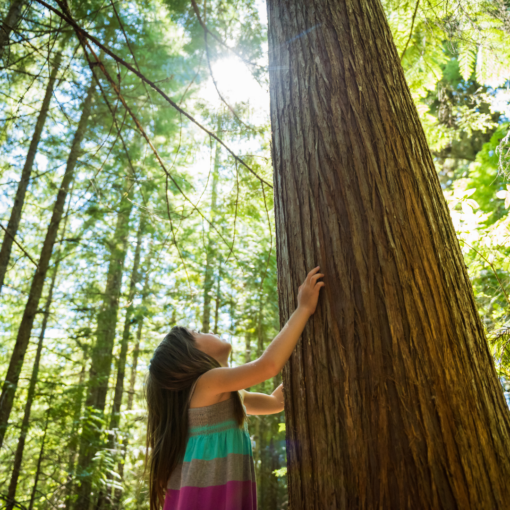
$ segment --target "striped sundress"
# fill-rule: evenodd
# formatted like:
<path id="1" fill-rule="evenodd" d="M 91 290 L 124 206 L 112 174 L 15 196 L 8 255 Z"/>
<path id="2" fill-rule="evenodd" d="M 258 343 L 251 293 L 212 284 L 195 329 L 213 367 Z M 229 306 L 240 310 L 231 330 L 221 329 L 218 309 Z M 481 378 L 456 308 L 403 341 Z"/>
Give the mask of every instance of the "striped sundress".
<path id="1" fill-rule="evenodd" d="M 166 496 L 163 510 L 256 510 L 257 504 L 255 474 L 251 442 L 246 421 L 243 430 L 239 428 L 234 413 L 234 401 L 232 395 L 230 399 L 208 406 L 188 410 L 190 432 L 183 463 L 179 464 L 172 474 L 168 482 Z"/>

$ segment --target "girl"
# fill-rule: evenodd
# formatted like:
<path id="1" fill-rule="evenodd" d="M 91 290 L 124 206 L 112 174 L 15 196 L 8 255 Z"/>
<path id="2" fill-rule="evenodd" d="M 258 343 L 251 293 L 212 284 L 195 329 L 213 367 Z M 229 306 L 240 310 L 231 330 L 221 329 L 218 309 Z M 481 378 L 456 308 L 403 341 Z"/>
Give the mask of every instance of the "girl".
<path id="1" fill-rule="evenodd" d="M 242 390 L 277 376 L 290 356 L 310 316 L 315 312 L 320 289 L 325 283 L 317 281 L 323 277 L 318 266 L 308 274 L 298 291 L 298 307 L 282 330 L 258 359 L 241 366 L 229 368 L 228 361 L 231 345 L 214 335 L 192 332 L 182 327 L 175 326 L 156 349 L 150 364 L 146 387 L 148 415 L 147 438 L 147 456 L 149 467 L 149 484 L 150 510 L 157 510 L 163 506 L 165 510 L 256 510 L 256 488 L 251 443 L 245 418 L 246 414 L 257 415 L 278 413 L 283 410 L 283 389 L 281 384 L 271 396 Z"/>

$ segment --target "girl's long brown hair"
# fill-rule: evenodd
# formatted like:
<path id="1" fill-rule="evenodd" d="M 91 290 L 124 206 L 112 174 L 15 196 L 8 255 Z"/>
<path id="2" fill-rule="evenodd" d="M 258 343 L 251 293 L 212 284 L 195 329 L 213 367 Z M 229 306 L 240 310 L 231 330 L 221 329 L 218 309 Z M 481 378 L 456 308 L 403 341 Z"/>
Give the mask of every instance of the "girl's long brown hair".
<path id="1" fill-rule="evenodd" d="M 207 371 L 221 366 L 217 360 L 197 348 L 193 334 L 187 328 L 175 326 L 156 349 L 150 364 L 146 384 L 145 392 L 148 414 L 145 469 L 149 465 L 149 488 L 150 510 L 158 510 L 163 506 L 167 484 L 172 472 L 183 459 L 188 438 L 188 412 L 191 389 L 197 378 Z M 244 426 L 245 414 L 238 391 L 233 392 L 236 419 L 240 427 Z"/>

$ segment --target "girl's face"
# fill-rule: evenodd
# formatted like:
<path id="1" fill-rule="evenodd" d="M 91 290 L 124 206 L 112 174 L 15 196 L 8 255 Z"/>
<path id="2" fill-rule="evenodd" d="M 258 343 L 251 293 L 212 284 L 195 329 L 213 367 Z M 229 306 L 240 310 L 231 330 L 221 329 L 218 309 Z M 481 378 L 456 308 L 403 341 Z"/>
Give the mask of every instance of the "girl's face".
<path id="1" fill-rule="evenodd" d="M 197 331 L 193 331 L 193 335 L 195 339 L 197 348 L 207 354 L 216 359 L 222 366 L 227 367 L 228 365 L 228 358 L 232 347 L 230 343 L 222 340 L 217 336 L 213 334 L 209 334 L 201 333 Z"/>

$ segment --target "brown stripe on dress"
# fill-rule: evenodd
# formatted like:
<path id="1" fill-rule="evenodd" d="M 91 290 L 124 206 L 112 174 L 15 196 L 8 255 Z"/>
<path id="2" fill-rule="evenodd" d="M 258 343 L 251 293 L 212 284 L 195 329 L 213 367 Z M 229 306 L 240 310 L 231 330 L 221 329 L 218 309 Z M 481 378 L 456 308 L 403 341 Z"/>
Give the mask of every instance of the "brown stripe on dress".
<path id="1" fill-rule="evenodd" d="M 232 396 L 228 399 L 209 406 L 196 408 L 189 408 L 188 413 L 189 427 L 196 427 L 214 425 L 231 419 L 235 419 L 234 400 Z"/>
<path id="2" fill-rule="evenodd" d="M 251 456 L 240 454 L 230 454 L 226 457 L 209 460 L 194 459 L 190 462 L 179 464 L 171 476 L 166 489 L 178 490 L 183 487 L 207 487 L 219 485 L 223 485 L 230 481 L 246 481 L 255 480 L 255 476 L 253 460 Z"/>

